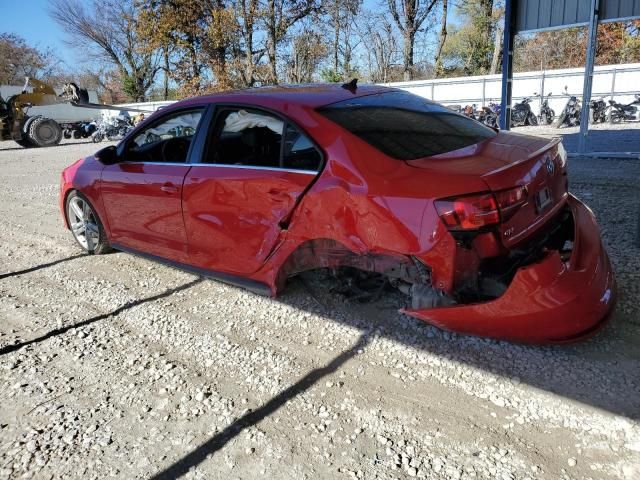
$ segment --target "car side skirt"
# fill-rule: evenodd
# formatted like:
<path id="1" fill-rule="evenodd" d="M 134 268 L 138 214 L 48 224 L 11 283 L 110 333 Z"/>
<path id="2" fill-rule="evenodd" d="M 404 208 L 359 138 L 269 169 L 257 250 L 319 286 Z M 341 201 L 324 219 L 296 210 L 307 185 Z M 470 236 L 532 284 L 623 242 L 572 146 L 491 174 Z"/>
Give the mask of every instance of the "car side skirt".
<path id="1" fill-rule="evenodd" d="M 272 292 L 269 286 L 265 283 L 223 272 L 219 272 L 173 261 L 157 256 L 126 247 L 116 243 L 110 245 L 116 250 L 134 255 L 163 264 L 167 266 L 188 272 L 197 275 L 246 289 L 257 294 L 268 297 L 272 296 Z"/>

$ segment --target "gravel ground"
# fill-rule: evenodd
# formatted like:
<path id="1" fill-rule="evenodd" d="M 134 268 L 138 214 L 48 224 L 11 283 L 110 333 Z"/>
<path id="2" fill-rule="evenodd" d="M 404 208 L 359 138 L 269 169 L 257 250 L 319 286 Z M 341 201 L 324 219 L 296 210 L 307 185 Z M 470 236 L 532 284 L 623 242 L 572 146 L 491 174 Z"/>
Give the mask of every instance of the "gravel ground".
<path id="1" fill-rule="evenodd" d="M 640 123 L 635 121 L 616 124 L 607 123 L 590 124 L 587 139 L 587 151 L 594 152 L 623 153 L 635 154 L 636 158 L 640 157 Z M 541 126 L 513 127 L 514 132 L 524 133 L 548 137 L 561 136 L 566 149 L 571 153 L 578 152 L 580 126 L 560 129 L 550 126 Z"/>
<path id="2" fill-rule="evenodd" d="M 183 474 L 188 478 L 348 478 L 623 479 L 640 479 L 640 249 L 633 245 L 639 209 L 640 162 L 625 160 L 572 160 L 571 188 L 592 206 L 599 218 L 619 280 L 620 303 L 611 325 L 591 341 L 571 346 L 529 347 L 447 333 L 396 313 L 397 299 L 390 298 L 371 305 L 354 304 L 328 292 L 318 274 L 292 281 L 285 295 L 275 301 L 122 253 L 94 257 L 81 255 L 69 232 L 62 227 L 56 201 L 60 171 L 65 165 L 97 149 L 92 143 L 70 143 L 54 148 L 25 150 L 5 141 L 0 150 L 0 478 L 174 478 Z"/>

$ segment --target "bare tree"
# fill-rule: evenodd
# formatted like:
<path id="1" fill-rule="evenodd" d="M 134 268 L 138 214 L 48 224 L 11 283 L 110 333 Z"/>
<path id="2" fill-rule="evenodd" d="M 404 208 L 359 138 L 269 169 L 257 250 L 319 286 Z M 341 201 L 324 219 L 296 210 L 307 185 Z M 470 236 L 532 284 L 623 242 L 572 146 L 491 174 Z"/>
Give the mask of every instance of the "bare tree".
<path id="1" fill-rule="evenodd" d="M 287 81 L 294 83 L 308 83 L 312 81 L 314 73 L 316 72 L 320 63 L 327 55 L 327 48 L 320 33 L 309 28 L 304 28 L 296 35 L 291 39 L 291 49 L 286 66 Z"/>
<path id="2" fill-rule="evenodd" d="M 387 0 L 389 10 L 395 22 L 403 37 L 403 72 L 404 80 L 411 80 L 413 75 L 414 53 L 415 38 L 417 33 L 437 3 L 437 0 Z"/>
<path id="3" fill-rule="evenodd" d="M 137 11 L 134 2 L 130 0 L 103 0 L 87 4 L 77 0 L 52 0 L 50 6 L 50 15 L 63 29 L 70 36 L 72 45 L 76 46 L 83 54 L 87 55 L 87 47 L 91 48 L 101 58 L 112 64 L 118 69 L 126 91 L 135 101 L 144 101 L 148 90 L 151 86 L 159 69 L 158 55 L 154 52 L 140 52 L 139 45 L 143 42 L 136 34 Z"/>
<path id="4" fill-rule="evenodd" d="M 6 33 L 0 33 L 0 77 L 0 84 L 12 84 L 19 85 L 23 84 L 25 76 L 46 80 L 54 77 L 59 69 L 59 61 L 55 56 L 51 50 L 41 50 L 27 44 L 23 38 L 14 34 Z"/>
<path id="5" fill-rule="evenodd" d="M 503 27 L 498 23 L 495 29 L 494 48 L 491 65 L 489 73 L 494 74 L 498 73 L 500 62 L 501 64 L 502 56 Z"/>
<path id="6" fill-rule="evenodd" d="M 377 15 L 363 14 L 360 19 L 359 34 L 363 44 L 367 46 L 364 52 L 365 60 L 368 69 L 369 81 L 376 83 L 385 83 L 396 79 L 391 77 L 395 67 L 397 67 L 397 60 L 399 52 L 397 40 L 392 24 L 385 18 Z"/>
<path id="7" fill-rule="evenodd" d="M 331 35 L 332 71 L 334 77 L 339 77 L 341 72 L 343 77 L 348 77 L 353 71 L 352 59 L 355 46 L 353 42 L 354 38 L 353 33 L 353 29 L 354 21 L 360 10 L 362 4 L 362 0 L 325 0 L 323 8 L 327 15 L 332 30 Z"/>
<path id="8" fill-rule="evenodd" d="M 277 46 L 285 37 L 291 27 L 301 20 L 312 14 L 320 11 L 320 3 L 316 0 L 266 0 L 264 8 L 263 22 L 266 33 L 266 45 L 269 68 L 267 81 L 274 84 L 278 83 L 277 62 Z"/>
<path id="9" fill-rule="evenodd" d="M 264 68 L 261 68 L 261 62 L 266 52 L 266 47 L 260 44 L 256 39 L 260 33 L 260 23 L 263 14 L 259 0 L 236 0 L 234 4 L 238 35 L 238 41 L 234 43 L 233 60 L 238 71 L 241 86 L 246 87 L 251 87 L 264 76 Z"/>
<path id="10" fill-rule="evenodd" d="M 443 71 L 442 60 L 442 53 L 444 45 L 446 41 L 447 33 L 447 24 L 448 4 L 448 0 L 443 0 L 442 9 L 441 27 L 440 30 L 438 46 L 435 59 L 435 65 L 434 69 L 436 78 L 442 75 Z"/>

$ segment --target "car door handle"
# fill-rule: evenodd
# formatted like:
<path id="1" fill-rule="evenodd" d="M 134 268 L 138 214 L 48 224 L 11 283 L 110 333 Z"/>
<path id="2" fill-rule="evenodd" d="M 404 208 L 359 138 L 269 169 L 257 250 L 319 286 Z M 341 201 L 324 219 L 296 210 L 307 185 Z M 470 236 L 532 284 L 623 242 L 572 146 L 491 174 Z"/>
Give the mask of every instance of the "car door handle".
<path id="1" fill-rule="evenodd" d="M 160 187 L 161 191 L 162 191 L 169 194 L 176 193 L 179 191 L 178 187 L 171 183 L 165 183 Z"/>

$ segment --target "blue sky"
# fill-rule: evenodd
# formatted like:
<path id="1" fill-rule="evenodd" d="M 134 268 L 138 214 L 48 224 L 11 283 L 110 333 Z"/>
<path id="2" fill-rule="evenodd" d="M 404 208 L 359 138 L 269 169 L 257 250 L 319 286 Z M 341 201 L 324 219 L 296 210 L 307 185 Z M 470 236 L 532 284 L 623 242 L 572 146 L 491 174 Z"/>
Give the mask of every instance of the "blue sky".
<path id="1" fill-rule="evenodd" d="M 0 32 L 14 33 L 24 38 L 28 44 L 42 48 L 51 47 L 59 58 L 69 65 L 76 63 L 73 50 L 66 47 L 64 43 L 64 35 L 57 25 L 49 18 L 47 9 L 50 2 L 46 0 L 0 0 Z"/>

